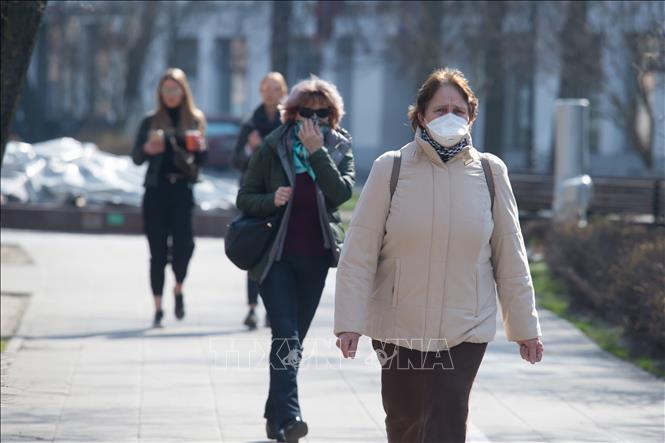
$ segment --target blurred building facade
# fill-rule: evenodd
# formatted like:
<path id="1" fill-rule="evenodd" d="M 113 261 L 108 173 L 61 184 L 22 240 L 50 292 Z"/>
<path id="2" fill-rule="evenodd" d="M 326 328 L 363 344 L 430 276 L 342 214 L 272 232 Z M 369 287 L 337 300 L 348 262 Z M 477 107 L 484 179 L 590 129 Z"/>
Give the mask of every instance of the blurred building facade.
<path id="1" fill-rule="evenodd" d="M 16 131 L 29 142 L 87 128 L 118 126 L 130 133 L 137 116 L 154 107 L 156 83 L 166 66 L 181 66 L 189 77 L 198 106 L 210 115 L 247 116 L 259 102 L 258 83 L 275 62 L 272 41 L 277 34 L 289 42 L 284 58 L 289 86 L 312 73 L 336 83 L 344 97 L 347 113 L 342 123 L 353 135 L 359 172 L 366 175 L 375 157 L 388 150 L 399 148 L 413 138 L 405 113 L 426 73 L 441 65 L 464 70 L 480 100 L 480 111 L 472 133 L 475 146 L 503 157 L 512 171 L 551 172 L 554 128 L 554 102 L 559 97 L 585 97 L 591 101 L 590 145 L 592 174 L 607 175 L 665 176 L 665 3 L 657 2 L 208 2 L 51 2 L 47 8 L 16 119 Z M 282 24 L 273 20 L 273 10 L 288 3 L 289 21 Z"/>

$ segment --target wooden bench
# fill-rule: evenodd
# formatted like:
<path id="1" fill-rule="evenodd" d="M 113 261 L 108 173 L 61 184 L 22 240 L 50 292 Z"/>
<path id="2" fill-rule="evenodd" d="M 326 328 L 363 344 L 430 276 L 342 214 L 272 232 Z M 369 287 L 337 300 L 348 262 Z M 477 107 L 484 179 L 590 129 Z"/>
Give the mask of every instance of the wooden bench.
<path id="1" fill-rule="evenodd" d="M 614 213 L 623 214 L 649 214 L 654 216 L 655 223 L 665 223 L 665 179 L 635 178 L 592 176 L 593 186 L 593 197 L 589 209 L 589 213 L 608 214 Z M 553 176 L 542 174 L 510 174 L 511 183 L 520 211 L 533 212 L 551 209 L 553 194 Z"/>

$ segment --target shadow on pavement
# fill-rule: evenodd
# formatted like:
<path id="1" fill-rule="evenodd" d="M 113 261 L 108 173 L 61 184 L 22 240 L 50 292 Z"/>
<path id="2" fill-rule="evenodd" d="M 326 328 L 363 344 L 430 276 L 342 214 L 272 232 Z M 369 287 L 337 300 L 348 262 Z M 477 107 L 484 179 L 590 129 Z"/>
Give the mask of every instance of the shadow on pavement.
<path id="1" fill-rule="evenodd" d="M 105 337 L 112 340 L 117 340 L 139 338 L 157 339 L 170 338 L 187 338 L 213 336 L 224 336 L 248 332 L 246 328 L 227 330 L 194 331 L 190 332 L 161 332 L 166 329 L 157 329 L 149 327 L 145 328 L 111 331 L 103 331 L 78 334 L 35 335 L 27 336 L 16 336 L 26 341 L 41 340 L 72 340 L 99 337 Z M 148 334 L 148 332 L 154 332 L 154 334 Z"/>

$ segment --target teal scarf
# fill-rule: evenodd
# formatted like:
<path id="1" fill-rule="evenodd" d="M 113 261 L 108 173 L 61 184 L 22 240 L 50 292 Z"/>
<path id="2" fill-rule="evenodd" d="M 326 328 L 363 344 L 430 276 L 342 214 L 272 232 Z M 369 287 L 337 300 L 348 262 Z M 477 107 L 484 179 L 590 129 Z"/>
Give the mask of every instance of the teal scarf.
<path id="1" fill-rule="evenodd" d="M 293 144 L 293 158 L 296 174 L 307 172 L 314 181 L 316 180 L 316 175 L 310 164 L 309 159 L 310 154 L 304 146 L 302 142 L 297 135 L 300 128 L 300 124 L 298 121 L 294 127 Z M 321 126 L 321 129 L 324 134 L 327 132 L 327 128 Z"/>

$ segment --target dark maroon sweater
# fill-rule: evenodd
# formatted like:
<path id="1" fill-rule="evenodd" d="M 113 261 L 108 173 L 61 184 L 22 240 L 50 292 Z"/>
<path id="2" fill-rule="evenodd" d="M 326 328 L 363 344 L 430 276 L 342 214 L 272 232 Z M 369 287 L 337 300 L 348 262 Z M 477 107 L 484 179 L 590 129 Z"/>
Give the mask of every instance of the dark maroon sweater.
<path id="1" fill-rule="evenodd" d="M 319 257 L 327 255 L 331 250 L 324 248 L 324 243 L 316 200 L 316 184 L 306 172 L 296 175 L 296 181 L 292 197 L 292 207 L 283 251 L 284 255 L 313 256 Z"/>

